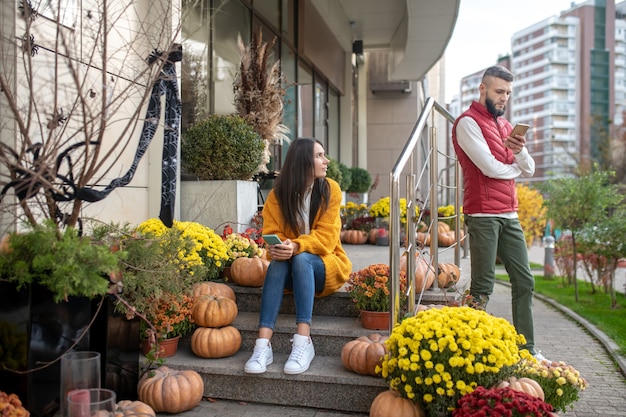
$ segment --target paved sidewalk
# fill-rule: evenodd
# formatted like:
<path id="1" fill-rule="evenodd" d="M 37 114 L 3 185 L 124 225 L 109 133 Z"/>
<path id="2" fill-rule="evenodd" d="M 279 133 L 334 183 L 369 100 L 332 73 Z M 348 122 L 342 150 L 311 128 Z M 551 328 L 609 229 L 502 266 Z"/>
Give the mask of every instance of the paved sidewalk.
<path id="1" fill-rule="evenodd" d="M 540 297 L 536 297 L 534 305 L 535 335 L 537 346 L 548 359 L 561 360 L 575 367 L 589 381 L 590 387 L 581 393 L 581 399 L 573 405 L 573 410 L 558 414 L 563 417 L 590 417 L 619 416 L 626 417 L 626 378 L 604 346 L 608 339 L 596 329 L 588 330 L 580 323 L 560 309 Z M 217 416 L 248 417 L 265 416 L 332 417 L 349 416 L 345 413 L 294 407 L 275 406 L 219 400 L 213 401 L 204 401 L 192 411 L 184 413 L 183 417 L 210 417 Z M 346 245 L 346 250 L 352 261 L 354 271 L 373 263 L 389 263 L 389 248 L 370 245 Z M 505 285 L 497 285 L 488 307 L 490 313 L 511 320 L 510 289 Z M 534 247 L 528 252 L 531 262 L 543 264 L 543 247 Z M 469 274 L 469 258 L 462 258 L 461 262 L 462 274 Z M 441 255 L 441 260 L 447 262 L 454 257 L 450 251 Z M 626 358 L 618 358 L 625 365 Z M 362 413 L 354 416 L 364 416 Z"/>

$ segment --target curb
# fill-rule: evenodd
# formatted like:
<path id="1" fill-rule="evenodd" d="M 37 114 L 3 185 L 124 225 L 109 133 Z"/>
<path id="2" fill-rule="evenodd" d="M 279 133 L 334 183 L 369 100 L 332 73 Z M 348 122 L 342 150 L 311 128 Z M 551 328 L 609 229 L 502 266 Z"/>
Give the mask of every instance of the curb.
<path id="1" fill-rule="evenodd" d="M 620 354 L 618 345 L 598 328 L 590 322 L 567 307 L 563 306 L 547 296 L 535 293 L 534 297 L 550 305 L 579 324 L 592 336 L 599 341 L 605 350 L 613 360 L 615 364 L 619 367 L 621 373 L 626 379 L 626 358 Z M 500 285 L 511 287 L 510 283 L 497 280 L 495 281 Z"/>

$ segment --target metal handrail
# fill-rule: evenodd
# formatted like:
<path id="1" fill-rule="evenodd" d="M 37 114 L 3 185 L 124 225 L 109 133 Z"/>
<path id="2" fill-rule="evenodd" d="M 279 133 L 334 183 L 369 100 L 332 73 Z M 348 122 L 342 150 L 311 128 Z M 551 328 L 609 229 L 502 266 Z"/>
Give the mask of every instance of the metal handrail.
<path id="1" fill-rule="evenodd" d="M 391 283 L 390 288 L 390 330 L 398 323 L 398 316 L 400 312 L 400 235 L 401 228 L 400 209 L 400 177 L 408 163 L 410 170 L 406 177 L 407 222 L 406 227 L 407 242 L 406 249 L 408 256 L 406 267 L 406 273 L 408 288 L 408 312 L 415 312 L 416 287 L 415 283 L 416 231 L 417 220 L 414 215 L 416 201 L 416 170 L 417 166 L 416 157 L 417 146 L 427 125 L 427 120 L 430 115 L 434 118 L 436 112 L 446 118 L 450 123 L 454 123 L 455 119 L 448 110 L 431 97 L 426 100 L 411 134 L 390 174 L 390 192 L 389 259 Z M 433 123 L 431 127 L 429 149 L 426 161 L 430 160 L 430 205 L 431 217 L 436 219 L 437 211 L 438 164 L 437 133 Z M 458 162 L 455 157 L 449 157 L 455 159 L 455 232 L 457 243 L 454 248 L 455 252 L 455 264 L 460 265 L 460 217 L 460 170 Z M 436 224 L 431 229 L 431 259 L 435 267 L 435 289 L 437 282 L 437 229 Z"/>

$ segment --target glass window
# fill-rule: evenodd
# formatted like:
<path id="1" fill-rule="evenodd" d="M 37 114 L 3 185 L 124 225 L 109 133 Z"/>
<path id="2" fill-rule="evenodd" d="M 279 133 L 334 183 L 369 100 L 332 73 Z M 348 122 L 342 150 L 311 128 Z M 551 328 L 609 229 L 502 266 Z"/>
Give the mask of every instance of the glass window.
<path id="1" fill-rule="evenodd" d="M 272 26 L 277 30 L 280 28 L 280 4 L 281 0 L 253 0 L 253 7 L 254 11 L 262 17 L 266 22 Z"/>
<path id="2" fill-rule="evenodd" d="M 301 62 L 298 66 L 297 81 L 297 107 L 298 129 L 298 137 L 313 137 L 313 103 L 314 99 L 313 92 L 313 77 L 311 69 L 305 64 Z"/>
<path id="3" fill-rule="evenodd" d="M 211 113 L 220 114 L 226 114 L 235 112 L 234 104 L 233 83 L 235 75 L 239 68 L 240 54 L 237 44 L 238 35 L 240 35 L 246 45 L 250 40 L 251 15 L 249 9 L 242 5 L 240 1 L 226 0 L 217 0 L 212 20 L 215 28 L 214 35 L 215 39 L 214 43 L 212 68 L 213 72 L 213 87 L 214 107 Z"/>
<path id="4" fill-rule="evenodd" d="M 206 118 L 210 113 L 211 108 L 209 98 L 210 83 L 209 64 L 209 47 L 208 2 L 193 3 L 185 1 L 183 13 L 185 17 L 182 23 L 183 39 L 183 59 L 181 63 L 181 89 L 182 113 L 182 129 L 184 130 L 197 121 Z"/>
<path id="5" fill-rule="evenodd" d="M 328 108 L 327 89 L 326 83 L 322 80 L 316 80 L 315 86 L 314 119 L 315 117 L 314 136 L 323 143 L 326 149 L 328 145 L 327 136 L 327 112 Z"/>
<path id="6" fill-rule="evenodd" d="M 327 152 L 337 158 L 339 157 L 339 141 L 340 135 L 339 128 L 340 130 L 339 119 L 339 94 L 331 88 L 328 91 L 328 113 L 327 117 L 328 125 L 328 137 Z"/>
<path id="7" fill-rule="evenodd" d="M 289 42 L 290 44 L 295 45 L 295 24 L 296 20 L 295 16 L 295 0 L 282 0 L 281 27 L 281 35 L 284 40 Z"/>
<path id="8" fill-rule="evenodd" d="M 297 132 L 297 109 L 296 105 L 297 101 L 296 76 L 296 60 L 295 51 L 290 48 L 283 43 L 282 47 L 281 68 L 287 84 L 286 95 L 284 98 L 284 105 L 283 124 L 287 126 L 290 131 L 288 135 L 291 140 L 295 139 Z"/>

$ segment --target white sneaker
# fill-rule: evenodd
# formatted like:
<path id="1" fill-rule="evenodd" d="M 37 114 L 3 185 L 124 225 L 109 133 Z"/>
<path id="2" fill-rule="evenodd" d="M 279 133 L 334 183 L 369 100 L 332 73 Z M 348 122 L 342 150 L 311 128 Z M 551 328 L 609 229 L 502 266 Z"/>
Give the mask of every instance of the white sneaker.
<path id="1" fill-rule="evenodd" d="M 542 354 L 540 351 L 536 351 L 536 352 L 533 356 L 537 361 L 541 363 L 543 361 L 547 361 L 547 360 Z"/>
<path id="2" fill-rule="evenodd" d="M 309 337 L 295 334 L 292 340 L 292 351 L 284 367 L 284 374 L 299 374 L 308 370 L 309 366 L 315 355 L 313 344 Z"/>
<path id="3" fill-rule="evenodd" d="M 245 365 L 244 372 L 254 374 L 265 373 L 267 366 L 273 363 L 273 353 L 271 345 L 268 339 L 262 338 L 258 338 L 255 343 L 255 347 L 252 355 Z"/>

